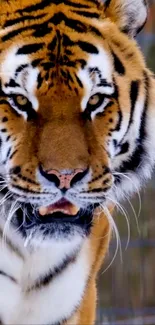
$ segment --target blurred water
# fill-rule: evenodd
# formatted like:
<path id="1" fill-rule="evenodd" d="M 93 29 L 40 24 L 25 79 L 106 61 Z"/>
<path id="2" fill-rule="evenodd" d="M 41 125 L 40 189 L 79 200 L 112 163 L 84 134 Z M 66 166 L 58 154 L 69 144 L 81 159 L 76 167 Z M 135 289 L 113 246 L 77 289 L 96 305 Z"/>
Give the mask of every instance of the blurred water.
<path id="1" fill-rule="evenodd" d="M 135 212 L 138 216 L 139 204 L 139 199 L 137 195 L 132 201 L 134 211 L 129 202 L 125 203 L 125 207 L 128 212 L 130 218 L 131 236 L 128 248 L 126 250 L 127 236 L 127 225 L 124 216 L 118 211 L 115 218 L 119 230 L 122 244 L 123 257 L 121 262 L 119 252 L 113 264 L 104 274 L 104 270 L 110 262 L 115 254 L 116 242 L 112 240 L 109 253 L 106 259 L 106 262 L 102 268 L 99 278 L 99 294 L 98 301 L 97 320 L 96 324 L 109 325 L 155 325 L 155 181 L 153 178 L 145 190 L 141 192 L 142 209 L 138 220 L 139 226 L 139 231 L 135 217 Z M 155 72 L 155 37 L 154 33 L 155 29 L 155 1 L 152 1 L 152 6 L 150 12 L 150 16 L 145 31 L 137 38 L 147 59 L 148 65 Z"/>

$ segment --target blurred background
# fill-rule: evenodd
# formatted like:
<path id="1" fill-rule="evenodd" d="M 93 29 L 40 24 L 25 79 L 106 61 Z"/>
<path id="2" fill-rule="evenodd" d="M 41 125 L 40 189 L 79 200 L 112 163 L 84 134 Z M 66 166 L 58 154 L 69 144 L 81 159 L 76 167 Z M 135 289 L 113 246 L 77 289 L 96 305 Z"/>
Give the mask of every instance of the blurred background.
<path id="1" fill-rule="evenodd" d="M 131 237 L 127 250 L 126 247 L 128 236 L 127 224 L 124 215 L 117 211 L 115 219 L 120 233 L 122 248 L 122 262 L 119 253 L 118 253 L 113 263 L 105 274 L 104 271 L 115 255 L 116 243 L 114 239 L 111 242 L 109 253 L 106 259 L 106 262 L 102 268 L 98 281 L 98 285 L 99 293 L 98 298 L 97 325 L 155 325 L 155 176 L 144 190 L 140 193 L 142 206 L 139 217 L 140 199 L 138 193 L 132 201 L 123 204 L 129 217 L 131 232 Z M 146 58 L 149 68 L 155 72 L 155 0 L 150 1 L 150 10 L 148 20 L 143 32 L 141 32 L 137 39 L 142 50 Z"/>

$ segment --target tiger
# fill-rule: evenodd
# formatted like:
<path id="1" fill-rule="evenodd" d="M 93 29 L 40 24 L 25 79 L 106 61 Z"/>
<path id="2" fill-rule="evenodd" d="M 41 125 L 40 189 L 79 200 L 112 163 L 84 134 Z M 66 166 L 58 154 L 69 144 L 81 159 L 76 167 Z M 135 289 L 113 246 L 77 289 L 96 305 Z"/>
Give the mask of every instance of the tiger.
<path id="1" fill-rule="evenodd" d="M 155 79 L 153 73 L 148 69 L 135 37 L 145 24 L 148 13 L 148 3 L 143 0 L 1 0 L 0 27 L 0 213 L 0 324 L 59 325 L 93 325 L 96 318 L 97 292 L 96 286 L 97 276 L 107 253 L 113 229 L 117 233 L 113 212 L 117 204 L 139 190 L 151 176 L 155 161 Z"/>

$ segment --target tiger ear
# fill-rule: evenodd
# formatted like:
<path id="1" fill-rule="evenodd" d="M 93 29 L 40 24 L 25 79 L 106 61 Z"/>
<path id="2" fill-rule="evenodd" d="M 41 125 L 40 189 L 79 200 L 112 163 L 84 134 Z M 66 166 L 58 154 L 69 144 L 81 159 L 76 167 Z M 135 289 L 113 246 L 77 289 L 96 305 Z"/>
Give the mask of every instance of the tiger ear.
<path id="1" fill-rule="evenodd" d="M 135 37 L 138 32 L 142 29 L 145 23 L 147 18 L 148 8 L 146 0 L 106 0 L 104 6 L 105 4 L 105 13 L 106 17 L 109 17 L 112 21 L 116 23 L 119 28 L 124 32 L 128 34 L 132 37 Z"/>

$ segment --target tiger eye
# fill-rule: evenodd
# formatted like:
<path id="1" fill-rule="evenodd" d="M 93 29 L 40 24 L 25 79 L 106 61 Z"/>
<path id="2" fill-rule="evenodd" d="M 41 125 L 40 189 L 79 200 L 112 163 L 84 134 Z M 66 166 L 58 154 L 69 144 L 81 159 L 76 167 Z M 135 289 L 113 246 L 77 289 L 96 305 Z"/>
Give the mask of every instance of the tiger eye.
<path id="1" fill-rule="evenodd" d="M 88 102 L 89 104 L 93 106 L 93 105 L 97 105 L 100 100 L 100 96 L 98 94 L 94 94 L 96 95 L 91 96 Z"/>
<path id="2" fill-rule="evenodd" d="M 18 105 L 23 106 L 25 106 L 28 102 L 28 100 L 25 96 L 21 95 L 17 95 L 16 97 L 16 101 Z"/>

